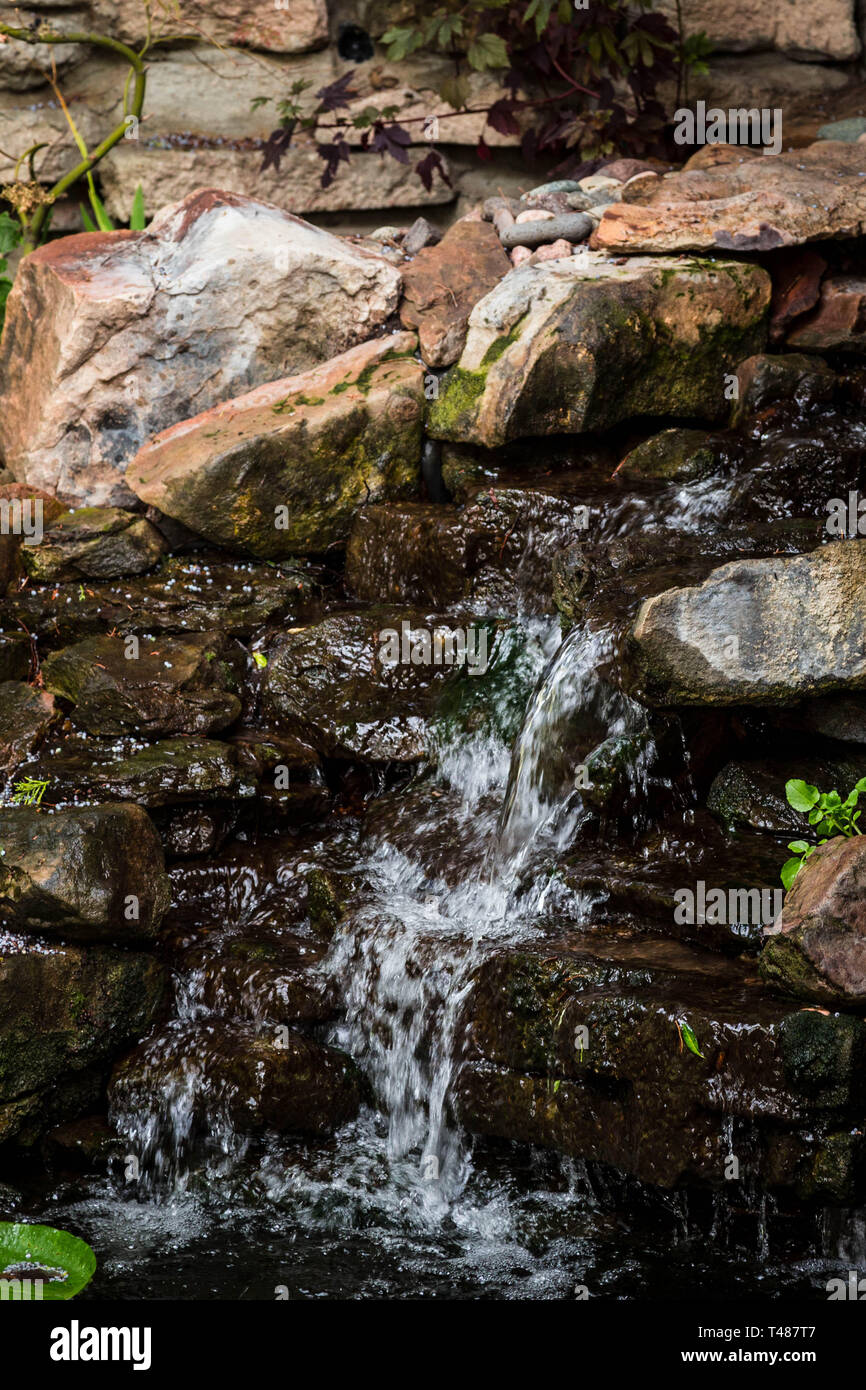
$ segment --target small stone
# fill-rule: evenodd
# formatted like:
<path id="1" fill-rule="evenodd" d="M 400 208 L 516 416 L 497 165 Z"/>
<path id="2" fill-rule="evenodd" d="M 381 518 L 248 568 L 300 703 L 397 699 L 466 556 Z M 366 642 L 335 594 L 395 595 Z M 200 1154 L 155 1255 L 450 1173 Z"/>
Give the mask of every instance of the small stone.
<path id="1" fill-rule="evenodd" d="M 551 261 L 564 257 L 570 257 L 573 249 L 571 242 L 560 239 L 553 243 L 541 247 L 533 254 L 533 262 Z"/>
<path id="2" fill-rule="evenodd" d="M 403 237 L 402 249 L 407 256 L 414 256 L 425 247 L 437 244 L 442 239 L 442 233 L 424 217 L 418 217 Z"/>
<path id="3" fill-rule="evenodd" d="M 517 267 L 531 260 L 533 255 L 529 247 L 523 246 L 517 246 L 510 253 L 513 266 Z"/>
<path id="4" fill-rule="evenodd" d="M 537 221 L 549 220 L 553 218 L 554 214 L 543 209 L 532 209 L 521 212 L 516 218 L 517 224 L 531 224 Z"/>
<path id="5" fill-rule="evenodd" d="M 519 219 L 514 227 L 507 230 L 502 237 L 502 244 L 507 250 L 522 246 L 534 249 L 542 245 L 553 243 L 561 239 L 571 242 L 581 242 L 589 235 L 593 228 L 592 220 L 584 213 L 565 214 L 559 217 L 544 216 L 540 213 L 535 216 L 534 220 L 521 224 Z"/>
<path id="6" fill-rule="evenodd" d="M 370 233 L 368 239 L 377 242 L 394 242 L 401 241 L 406 234 L 404 229 L 394 225 L 385 225 L 376 229 Z"/>
<path id="7" fill-rule="evenodd" d="M 840 141 L 852 143 L 861 139 L 866 133 L 866 117 L 851 117 L 822 125 L 817 132 L 819 140 Z"/>

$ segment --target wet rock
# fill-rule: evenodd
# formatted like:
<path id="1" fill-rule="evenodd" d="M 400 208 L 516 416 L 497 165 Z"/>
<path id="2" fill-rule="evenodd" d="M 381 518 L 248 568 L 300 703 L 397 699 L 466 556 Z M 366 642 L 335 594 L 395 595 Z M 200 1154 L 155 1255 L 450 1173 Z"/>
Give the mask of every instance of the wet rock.
<path id="1" fill-rule="evenodd" d="M 66 1122 L 52 1129 L 44 1137 L 41 1152 L 46 1162 L 54 1168 L 72 1168 L 93 1172 L 106 1171 L 111 1159 L 121 1148 L 121 1141 L 109 1125 L 104 1115 L 89 1115 Z"/>
<path id="2" fill-rule="evenodd" d="M 422 358 L 431 367 L 451 366 L 458 359 L 464 347 L 469 317 L 473 307 L 509 272 L 510 264 L 494 229 L 486 222 L 460 220 L 452 227 L 438 244 L 420 252 L 412 264 L 403 269 L 405 291 L 400 313 L 404 327 L 417 330 Z"/>
<path id="3" fill-rule="evenodd" d="M 349 592 L 361 600 L 427 604 L 441 611 L 451 604 L 465 602 L 475 614 L 511 614 L 520 611 L 553 611 L 550 574 L 552 556 L 588 523 L 589 507 L 570 491 L 561 493 L 529 485 L 522 487 L 501 486 L 469 489 L 468 504 L 461 510 L 446 506 L 408 503 L 366 508 L 357 515 L 346 553 L 346 582 Z"/>
<path id="4" fill-rule="evenodd" d="M 30 636 L 25 632 L 19 630 L 0 634 L 0 681 L 17 681 L 26 679 L 31 675 L 32 659 L 32 646 Z"/>
<path id="5" fill-rule="evenodd" d="M 304 612 L 321 587 L 317 571 L 284 564 L 277 566 L 242 562 L 228 563 L 206 556 L 168 558 L 153 575 L 112 584 L 72 584 L 41 588 L 32 586 L 16 593 L 0 605 L 0 623 L 20 640 L 22 622 L 31 633 L 54 645 L 116 630 L 121 636 L 194 633 L 214 630 L 228 637 L 246 638 L 266 622 L 291 619 Z"/>
<path id="6" fill-rule="evenodd" d="M 866 696 L 851 695 L 847 696 L 833 696 L 807 701 L 785 716 L 785 725 L 801 732 L 816 734 L 842 742 L 866 745 Z"/>
<path id="7" fill-rule="evenodd" d="M 17 681 L 0 682 L 0 772 L 8 774 L 22 764 L 41 742 L 58 717 L 54 699 L 48 692 Z"/>
<path id="8" fill-rule="evenodd" d="M 562 240 L 570 244 L 584 241 L 593 229 L 593 221 L 581 212 L 573 212 L 550 217 L 544 220 L 517 222 L 501 234 L 501 244 L 507 251 L 521 246 L 533 249 Z"/>
<path id="9" fill-rule="evenodd" d="M 61 1080 L 98 1064 L 106 1064 L 117 1051 L 145 1033 L 156 1018 L 164 1001 L 167 979 L 164 968 L 151 955 L 101 947 L 84 949 L 69 946 L 49 954 L 33 951 L 6 953 L 0 959 L 0 1100 L 6 1101 L 55 1087 Z"/>
<path id="10" fill-rule="evenodd" d="M 632 196 L 640 201 L 624 201 L 607 208 L 593 239 L 593 245 L 608 252 L 761 251 L 818 240 L 860 236 L 866 228 L 866 147 L 838 142 L 820 141 L 808 147 L 716 167 L 667 174 Z"/>
<path id="11" fill-rule="evenodd" d="M 835 1006 L 861 1006 L 866 998 L 866 848 L 861 837 L 850 839 L 836 837 L 817 849 L 804 865 L 786 896 L 780 920 L 768 935 L 760 960 L 761 974 L 770 982 L 796 996 Z"/>
<path id="12" fill-rule="evenodd" d="M 659 705 L 724 704 L 791 704 L 808 696 L 840 690 L 854 691 L 866 687 L 866 635 L 864 628 L 865 543 L 853 540 L 824 547 L 810 554 L 777 559 L 735 561 L 716 570 L 698 587 L 669 589 L 643 602 L 630 635 L 640 698 Z"/>
<path id="13" fill-rule="evenodd" d="M 621 933 L 614 937 L 597 936 L 581 946 L 500 954 L 481 967 L 468 1009 L 468 1057 L 458 1083 L 458 1111 L 471 1131 L 555 1148 L 578 1157 L 601 1161 L 665 1188 L 695 1181 L 721 1189 L 727 1181 L 726 1160 L 734 1151 L 764 1183 L 806 1195 L 830 1133 L 839 1132 L 839 1116 L 855 1113 L 864 1093 L 856 1050 L 849 1046 L 847 1021 L 828 1020 L 838 1037 L 827 1045 L 843 1065 L 829 1084 L 810 1077 L 805 1094 L 795 1068 L 784 1065 L 782 1040 L 790 1013 L 782 1003 L 767 998 L 747 968 L 673 943 L 648 943 Z M 679 1039 L 685 1024 L 691 1028 L 702 1056 L 695 1056 Z M 719 1145 L 719 1123 L 724 1115 L 731 1128 L 731 1145 Z M 824 1124 L 814 1114 L 814 1098 L 836 1114 Z M 858 1173 L 846 1188 L 848 1197 L 862 1189 Z M 789 1143 L 778 1146 L 780 1129 Z"/>
<path id="14" fill-rule="evenodd" d="M 275 1042 L 271 1028 L 259 1035 L 248 1028 L 215 1023 L 170 1031 L 136 1050 L 116 1067 L 109 1090 L 113 1105 L 128 1109 L 139 1106 L 138 1096 L 152 1097 L 155 1088 L 169 1094 L 184 1077 L 195 1076 L 194 1101 L 202 1116 L 215 1113 L 225 1117 L 238 1132 L 248 1134 L 269 1130 L 320 1134 L 329 1132 L 352 1119 L 359 1109 L 361 1089 L 358 1071 L 346 1055 L 316 1043 L 290 1029 L 282 1028 Z"/>
<path id="15" fill-rule="evenodd" d="M 832 351 L 863 352 L 866 348 L 866 278 L 858 275 L 830 275 L 822 281 L 818 305 L 797 322 L 788 332 L 787 341 L 791 346 L 809 351 Z"/>
<path id="16" fill-rule="evenodd" d="M 153 938 L 169 903 L 169 890 L 159 838 L 146 813 L 138 806 L 111 804 L 98 807 L 59 810 L 52 812 L 21 804 L 0 809 L 0 918 L 16 929 L 73 940 L 133 943 Z"/>
<path id="17" fill-rule="evenodd" d="M 280 1024 L 328 1022 L 337 1012 L 337 991 L 334 979 L 316 969 L 325 952 L 307 939 L 284 933 L 272 939 L 260 936 L 236 937 L 204 947 L 195 947 L 184 955 L 181 968 L 194 979 L 202 1004 L 223 1018 L 249 1020 L 261 1026 L 271 1024 L 267 1036 L 276 1037 L 276 1029 Z"/>
<path id="18" fill-rule="evenodd" d="M 52 799 L 60 803 L 95 804 L 117 801 L 133 801 L 148 808 L 192 802 L 248 800 L 257 794 L 257 780 L 251 769 L 242 767 L 238 749 L 230 744 L 203 738 L 166 739 L 141 747 L 133 744 L 126 748 L 116 743 L 101 743 L 90 738 L 68 740 L 59 752 L 54 751 L 21 769 L 22 775 L 50 778 Z"/>
<path id="19" fill-rule="evenodd" d="M 39 546 L 22 546 L 21 558 L 27 574 L 38 583 L 86 579 L 107 579 L 129 575 L 138 575 L 154 568 L 167 548 L 160 533 L 148 520 L 117 508 L 85 507 L 63 513 L 52 520 Z"/>
<path id="20" fill-rule="evenodd" d="M 156 818 L 166 855 L 172 858 L 188 859 L 217 853 L 233 829 L 237 818 L 234 808 L 205 804 L 170 809 L 167 814 Z"/>
<path id="21" fill-rule="evenodd" d="M 604 429 L 635 415 L 659 415 L 712 419 L 724 412 L 724 373 L 763 343 L 770 292 L 769 276 L 757 267 L 725 262 L 691 263 L 636 257 L 621 265 L 589 253 L 582 257 L 522 268 L 510 275 L 473 309 L 464 355 L 441 383 L 439 399 L 431 403 L 428 428 L 433 437 L 494 447 L 516 437 Z"/>
<path id="22" fill-rule="evenodd" d="M 241 709 L 240 700 L 231 688 L 237 682 L 229 661 L 229 644 L 219 634 L 196 633 L 181 637 L 160 637 L 154 647 L 142 640 L 136 657 L 128 656 L 130 640 L 112 636 L 89 638 L 48 657 L 41 668 L 46 690 L 71 702 L 73 723 L 92 734 L 104 736 L 178 734 L 206 734 L 221 730 L 235 721 Z"/>
<path id="23" fill-rule="evenodd" d="M 0 361 L 0 448 L 17 479 L 55 492 L 69 503 L 128 505 L 134 498 L 123 477 L 129 460 L 150 435 L 188 417 L 191 400 L 202 410 L 269 380 L 300 372 L 367 337 L 398 307 L 400 273 L 385 261 L 263 202 L 211 189 L 201 189 L 156 214 L 147 231 L 86 234 L 54 241 L 24 259 L 8 301 Z M 239 282 L 250 292 L 238 300 Z"/>
<path id="24" fill-rule="evenodd" d="M 772 267 L 773 283 L 773 294 L 770 319 L 770 341 L 776 342 L 783 338 L 788 327 L 801 315 L 812 309 L 819 299 L 821 282 L 827 268 L 827 261 L 815 251 L 808 248 L 795 248 L 777 253 Z"/>
<path id="25" fill-rule="evenodd" d="M 268 559 L 322 552 L 345 541 L 353 515 L 366 502 L 413 495 L 419 485 L 424 403 L 423 370 L 414 357 L 415 336 L 403 334 L 371 341 L 303 375 L 275 381 L 174 426 L 145 446 L 130 464 L 127 481 L 140 497 L 217 544 Z"/>
<path id="26" fill-rule="evenodd" d="M 0 593 L 5 593 L 23 573 L 22 550 L 41 539 L 41 533 L 54 517 L 63 512 L 64 508 L 50 493 L 15 482 L 4 482 L 0 487 L 0 517 L 5 514 L 3 531 L 0 535 Z"/>
<path id="27" fill-rule="evenodd" d="M 741 426 L 769 407 L 781 402 L 792 402 L 803 408 L 830 400 L 836 387 L 836 378 L 830 367 L 820 358 L 797 353 L 780 355 L 756 354 L 740 363 L 736 371 L 738 393 L 732 409 L 732 424 Z"/>
<path id="28" fill-rule="evenodd" d="M 455 665 L 411 660 L 412 644 L 427 641 L 431 649 L 434 628 L 449 634 L 456 625 L 448 620 L 404 610 L 379 608 L 364 612 L 339 613 L 285 635 L 269 657 L 263 692 L 264 713 L 329 757 L 374 762 L 413 762 L 425 757 L 427 725 L 442 687 L 455 670 Z M 391 648 L 395 641 L 403 656 L 403 622 L 406 626 L 406 660 L 390 664 Z M 422 656 L 420 644 L 413 649 Z"/>
<path id="29" fill-rule="evenodd" d="M 706 431 L 683 429 L 669 429 L 642 442 L 626 456 L 616 470 L 618 475 L 630 478 L 653 478 L 665 480 L 692 481 L 712 475 L 718 468 L 718 451 L 713 447 L 712 438 Z"/>
<path id="30" fill-rule="evenodd" d="M 258 779 L 258 806 L 282 816 L 311 820 L 326 813 L 330 803 L 330 795 L 318 753 L 299 737 L 268 731 L 242 731 L 232 736 L 232 741 L 237 748 L 243 766 Z"/>
<path id="31" fill-rule="evenodd" d="M 776 833 L 795 832 L 800 836 L 808 833 L 806 819 L 790 806 L 785 795 L 785 785 L 790 775 L 790 761 L 786 763 L 757 759 L 731 761 L 715 778 L 709 791 L 707 806 L 726 826 L 747 825 Z M 837 787 L 844 798 L 853 784 L 866 775 L 866 751 L 860 756 L 853 753 L 849 758 L 797 756 L 797 775 L 805 781 L 829 790 Z"/>

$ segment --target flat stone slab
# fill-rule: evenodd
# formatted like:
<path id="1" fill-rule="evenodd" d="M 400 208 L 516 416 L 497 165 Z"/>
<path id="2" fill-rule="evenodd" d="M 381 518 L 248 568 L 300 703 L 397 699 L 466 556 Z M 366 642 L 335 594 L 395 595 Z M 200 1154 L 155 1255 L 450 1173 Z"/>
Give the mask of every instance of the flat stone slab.
<path id="1" fill-rule="evenodd" d="M 664 175 L 654 179 L 644 176 L 631 192 L 626 187 L 622 201 L 608 207 L 590 243 L 599 249 L 621 252 L 764 251 L 821 239 L 854 238 L 866 230 L 866 145 L 839 141 L 820 141 L 804 149 Z"/>

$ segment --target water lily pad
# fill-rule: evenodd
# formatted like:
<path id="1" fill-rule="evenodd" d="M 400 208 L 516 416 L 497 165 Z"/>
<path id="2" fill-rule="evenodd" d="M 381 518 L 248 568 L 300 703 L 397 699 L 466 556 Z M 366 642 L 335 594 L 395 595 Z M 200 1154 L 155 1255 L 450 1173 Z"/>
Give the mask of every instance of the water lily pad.
<path id="1" fill-rule="evenodd" d="M 0 1278 L 42 1280 L 42 1300 L 66 1300 L 75 1297 L 90 1282 L 98 1263 L 93 1251 L 84 1241 L 65 1231 L 43 1225 L 0 1222 Z"/>

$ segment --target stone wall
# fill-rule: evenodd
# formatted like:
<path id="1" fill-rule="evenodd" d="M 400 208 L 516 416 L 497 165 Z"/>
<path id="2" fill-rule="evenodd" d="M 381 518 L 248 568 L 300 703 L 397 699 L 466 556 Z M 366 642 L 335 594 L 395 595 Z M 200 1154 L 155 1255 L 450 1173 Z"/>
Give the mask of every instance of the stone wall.
<path id="1" fill-rule="evenodd" d="M 450 206 L 494 184 L 510 193 L 535 180 L 522 173 L 516 138 L 484 133 L 495 160 L 481 166 L 475 152 L 484 117 L 453 117 L 441 121 L 439 143 L 447 158 L 452 187 L 438 180 L 428 195 L 409 165 L 359 151 L 328 190 L 321 189 L 321 160 L 306 137 L 297 137 L 279 169 L 260 174 L 261 144 L 276 124 L 274 103 L 302 78 L 316 90 L 352 67 L 360 105 L 397 106 L 417 138 L 419 158 L 425 147 L 421 118 L 449 111 L 436 93 L 449 65 L 428 56 L 390 65 L 375 40 L 412 6 L 405 0 L 153 0 L 155 24 L 189 37 L 153 49 L 144 121 L 101 164 L 98 178 L 110 214 L 126 221 L 136 186 L 142 184 L 149 214 L 197 186 L 212 185 L 265 198 L 298 214 L 378 212 L 427 205 L 450 217 Z M 858 73 L 863 40 L 854 0 L 771 0 L 761 8 L 747 0 L 720 7 L 715 0 L 682 0 L 688 31 L 705 30 L 717 46 L 709 77 L 693 81 L 690 94 L 723 104 L 782 105 L 795 124 L 818 110 L 825 120 Z M 10 41 L 0 45 L 0 179 L 10 179 L 15 157 L 36 142 L 47 142 L 38 168 L 44 181 L 56 178 L 77 157 L 64 115 L 46 78 L 52 56 L 48 48 Z M 86 142 L 92 148 L 120 117 L 126 66 L 122 58 L 77 43 L 53 48 L 62 92 Z M 0 2 L 0 16 L 22 26 L 43 20 L 69 31 L 92 29 L 133 43 L 145 37 L 145 10 L 141 0 L 35 0 L 24 10 Z M 53 225 L 59 230 L 78 229 L 76 207 L 57 208 Z M 471 105 L 481 105 L 490 86 L 489 77 L 473 76 Z M 254 97 L 271 97 L 269 104 L 253 109 Z M 675 15 L 675 0 L 661 0 L 662 7 Z M 370 35 L 373 57 L 364 56 Z M 346 33 L 349 24 L 365 32 Z"/>

